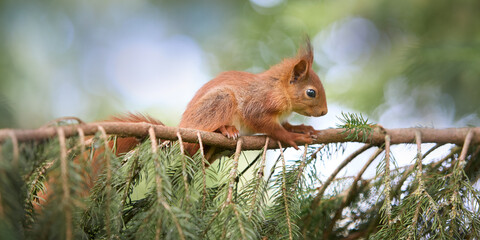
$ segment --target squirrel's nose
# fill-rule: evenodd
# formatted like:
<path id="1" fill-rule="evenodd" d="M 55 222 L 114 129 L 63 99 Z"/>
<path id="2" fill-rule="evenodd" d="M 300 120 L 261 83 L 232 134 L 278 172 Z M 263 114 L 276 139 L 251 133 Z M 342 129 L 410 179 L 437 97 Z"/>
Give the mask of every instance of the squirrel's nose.
<path id="1" fill-rule="evenodd" d="M 320 116 L 323 116 L 327 114 L 328 113 L 328 109 L 326 107 L 323 111 L 322 109 Z"/>

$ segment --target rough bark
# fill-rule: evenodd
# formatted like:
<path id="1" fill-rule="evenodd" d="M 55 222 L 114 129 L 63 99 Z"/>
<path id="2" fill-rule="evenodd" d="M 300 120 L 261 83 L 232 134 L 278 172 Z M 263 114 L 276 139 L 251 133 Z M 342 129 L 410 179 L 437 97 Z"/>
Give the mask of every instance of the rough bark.
<path id="1" fill-rule="evenodd" d="M 149 137 L 148 131 L 151 126 L 153 128 L 157 137 L 164 140 L 178 140 L 177 133 L 178 131 L 181 135 L 184 142 L 198 143 L 197 131 L 199 132 L 204 144 L 233 150 L 236 146 L 236 140 L 229 139 L 218 133 L 200 131 L 193 129 L 186 129 L 142 123 L 108 122 L 100 122 L 96 123 L 87 123 L 58 127 L 47 127 L 29 130 L 23 129 L 0 129 L 0 143 L 14 135 L 19 142 L 28 141 L 39 141 L 51 138 L 57 137 L 57 128 L 63 128 L 65 133 L 65 137 L 69 137 L 78 135 L 78 128 L 82 129 L 85 135 L 93 135 L 98 131 L 98 127 L 102 126 L 105 130 L 107 134 L 123 136 L 133 136 L 141 138 Z M 473 135 L 471 142 L 475 144 L 480 143 L 480 128 L 450 128 L 444 129 L 422 128 L 378 129 L 373 132 L 368 138 L 367 143 L 378 146 L 382 145 L 386 134 L 390 135 L 392 144 L 411 143 L 415 143 L 415 132 L 420 131 L 422 138 L 422 143 L 436 143 L 443 144 L 450 143 L 462 145 L 469 131 L 472 131 Z M 347 139 L 348 133 L 344 133 L 344 129 L 328 129 L 318 131 L 316 138 L 313 144 L 323 144 L 341 142 L 361 142 L 361 137 L 357 139 Z M 265 136 L 244 136 L 243 150 L 259 150 L 265 145 Z M 274 141 L 270 141 L 268 148 L 271 149 L 278 148 L 278 144 Z M 299 146 L 304 143 L 298 142 Z"/>

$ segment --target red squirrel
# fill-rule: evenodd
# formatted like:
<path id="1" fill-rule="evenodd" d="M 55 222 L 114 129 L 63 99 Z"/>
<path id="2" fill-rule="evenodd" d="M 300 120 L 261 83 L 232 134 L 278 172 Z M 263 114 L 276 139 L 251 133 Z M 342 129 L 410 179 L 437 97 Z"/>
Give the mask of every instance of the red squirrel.
<path id="1" fill-rule="evenodd" d="M 219 132 L 230 138 L 236 138 L 240 135 L 263 133 L 275 140 L 285 143 L 298 149 L 297 141 L 308 143 L 312 143 L 312 136 L 316 130 L 310 126 L 300 125 L 296 126 L 284 121 L 293 112 L 308 116 L 323 116 L 328 112 L 324 88 L 317 74 L 312 70 L 313 60 L 313 49 L 308 39 L 305 46 L 301 48 L 295 57 L 286 59 L 262 73 L 257 74 L 235 71 L 224 72 L 200 88 L 188 105 L 182 117 L 179 127 L 214 132 Z M 98 157 L 105 150 L 101 148 L 96 151 L 91 163 L 92 172 L 84 176 L 87 184 L 87 189 L 91 188 L 103 168 L 103 161 Z M 115 155 L 120 155 L 134 149 L 141 141 L 134 137 L 119 137 L 116 141 Z M 144 122 L 156 125 L 164 125 L 160 121 L 140 114 L 128 114 L 117 117 L 113 117 L 106 121 L 137 122 Z M 198 144 L 185 143 L 186 150 L 192 157 L 199 148 Z M 215 159 L 213 149 L 206 158 L 211 164 Z M 47 191 L 38 195 L 42 198 L 47 199 L 49 195 L 48 186 Z M 46 185 L 53 184 L 56 179 L 52 178 Z M 111 141 L 108 148 L 112 148 L 114 143 Z"/>
<path id="2" fill-rule="evenodd" d="M 230 138 L 236 138 L 240 135 L 245 135 L 257 133 L 264 133 L 273 139 L 285 143 L 298 149 L 297 141 L 312 143 L 312 136 L 316 130 L 310 126 L 289 124 L 286 119 L 293 111 L 306 116 L 323 116 L 328 112 L 324 88 L 318 76 L 312 69 L 313 61 L 313 49 L 308 39 L 305 45 L 299 50 L 297 56 L 286 59 L 262 73 L 254 74 L 246 72 L 232 71 L 224 72 L 201 87 L 190 102 L 182 116 L 179 127 L 184 128 L 189 128 L 213 132 L 219 132 Z M 159 121 L 147 116 L 131 113 L 123 116 L 113 117 L 109 121 L 136 122 L 145 122 L 156 125 L 164 125 Z M 126 153 L 135 147 L 140 141 L 133 137 L 117 138 L 116 154 Z M 198 144 L 185 143 L 187 152 L 192 156 L 199 148 Z M 206 157 L 211 162 L 216 159 Z"/>
<path id="3" fill-rule="evenodd" d="M 230 138 L 236 138 L 240 135 L 248 135 L 258 133 L 263 133 L 272 138 L 298 149 L 297 142 L 312 143 L 312 135 L 316 130 L 310 126 L 301 125 L 295 126 L 288 123 L 286 119 L 293 111 L 302 115 L 319 117 L 325 115 L 328 110 L 324 88 L 318 76 L 312 69 L 313 61 L 313 51 L 309 39 L 305 45 L 298 52 L 296 57 L 286 59 L 262 73 L 254 74 L 246 72 L 232 71 L 224 72 L 201 87 L 190 102 L 182 116 L 179 127 L 197 129 L 205 131 L 219 132 Z M 185 144 L 188 151 L 192 156 L 198 149 L 198 144 Z"/>

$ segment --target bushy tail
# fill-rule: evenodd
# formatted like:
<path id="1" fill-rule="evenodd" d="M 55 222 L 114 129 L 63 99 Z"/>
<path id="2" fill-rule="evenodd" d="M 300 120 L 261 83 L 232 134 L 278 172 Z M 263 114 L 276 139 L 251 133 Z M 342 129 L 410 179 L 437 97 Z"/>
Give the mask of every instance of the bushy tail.
<path id="1" fill-rule="evenodd" d="M 91 163 L 88 163 L 91 171 L 84 171 L 82 175 L 86 184 L 83 195 L 88 196 L 90 190 L 94 185 L 99 176 L 103 171 L 104 167 L 103 154 L 105 150 L 102 144 L 102 147 L 96 148 Z M 132 150 L 144 140 L 133 137 L 118 137 L 115 142 L 113 141 L 108 141 L 108 146 L 111 150 L 115 146 L 115 155 L 119 156 Z M 164 125 L 162 122 L 149 116 L 138 113 L 128 113 L 126 114 L 112 117 L 104 121 L 107 122 L 129 122 L 138 123 L 143 122 L 155 125 Z M 40 205 L 47 204 L 51 196 L 52 191 L 49 186 L 52 186 L 59 183 L 60 180 L 53 176 L 47 177 L 48 179 L 45 185 L 45 191 L 38 193 L 39 199 L 44 199 L 40 201 Z M 79 163 L 80 159 L 87 159 L 88 154 L 86 152 L 81 156 L 77 157 L 74 161 Z M 36 210 L 40 210 L 39 205 L 34 205 Z M 91 141 L 92 138 L 87 138 L 86 141 Z"/>

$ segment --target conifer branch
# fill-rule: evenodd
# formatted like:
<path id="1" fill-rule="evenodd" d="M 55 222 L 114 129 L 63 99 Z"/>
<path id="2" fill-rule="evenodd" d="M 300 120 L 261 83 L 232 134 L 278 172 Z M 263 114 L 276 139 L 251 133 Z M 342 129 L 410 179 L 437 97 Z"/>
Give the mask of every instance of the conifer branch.
<path id="1" fill-rule="evenodd" d="M 421 136 L 420 132 L 416 132 L 417 157 L 417 161 L 416 163 L 417 167 L 417 171 L 416 176 L 418 180 L 418 188 L 416 192 L 415 190 L 415 196 L 413 197 L 421 197 L 421 193 L 423 193 L 424 189 L 423 174 L 422 165 L 421 140 Z M 413 239 L 416 232 L 416 227 L 418 220 L 418 218 L 420 213 L 421 203 L 422 203 L 421 199 L 418 199 L 416 204 L 416 208 L 414 214 L 411 226 L 411 230 L 409 233 L 408 238 L 407 240 Z"/>
<path id="2" fill-rule="evenodd" d="M 252 195 L 251 205 L 248 217 L 248 220 L 251 220 L 251 218 L 254 212 L 256 204 L 258 192 L 260 185 L 262 182 L 264 174 L 264 169 L 266 165 L 266 154 L 268 147 L 269 138 L 266 138 L 264 149 L 262 153 L 261 161 L 260 165 L 255 182 L 254 192 Z"/>
<path id="3" fill-rule="evenodd" d="M 227 205 L 231 203 L 232 203 L 233 194 L 233 190 L 235 179 L 237 174 L 238 166 L 238 162 L 242 148 L 243 138 L 239 138 L 238 140 L 234 158 L 233 161 L 233 166 L 230 173 L 230 179 L 227 198 L 226 203 Z"/>
<path id="4" fill-rule="evenodd" d="M 197 131 L 197 135 L 200 149 L 202 165 L 202 188 L 203 192 L 202 205 L 202 211 L 205 207 L 207 194 L 206 175 L 206 164 L 207 160 L 205 157 L 204 149 L 202 139 L 200 134 L 201 133 Z"/>
<path id="5" fill-rule="evenodd" d="M 180 224 L 178 219 L 176 215 L 173 211 L 169 204 L 166 201 L 162 200 L 160 202 L 167 212 L 169 212 L 176 227 L 179 235 L 179 237 L 181 240 L 185 240 L 185 237 L 182 228 L 181 224 Z"/>
<path id="6" fill-rule="evenodd" d="M 162 187 L 162 180 L 161 176 L 159 172 L 161 167 L 159 158 L 157 154 L 157 151 L 158 147 L 156 143 L 157 143 L 157 139 L 155 135 L 155 132 L 152 127 L 150 129 L 149 127 L 149 132 L 152 149 L 152 153 L 154 158 L 154 165 L 156 170 L 155 173 L 156 195 L 157 199 L 156 200 L 157 205 L 160 206 L 165 205 L 162 200 L 163 196 Z M 161 238 L 162 222 L 162 218 L 158 216 L 155 228 L 155 240 L 159 240 Z M 181 230 L 181 229 L 177 227 L 177 228 L 180 234 Z"/>
<path id="7" fill-rule="evenodd" d="M 369 144 L 365 144 L 360 148 L 347 157 L 334 171 L 327 179 L 318 190 L 318 192 L 310 205 L 310 214 L 309 214 L 305 217 L 304 224 L 304 228 L 302 232 L 302 233 L 305 239 L 306 238 L 307 230 L 309 226 L 312 219 L 312 215 L 313 215 L 317 207 L 319 206 L 323 196 L 323 194 L 327 188 L 334 180 L 338 173 L 354 159 L 359 155 L 371 147 L 371 145 Z"/>
<path id="8" fill-rule="evenodd" d="M 63 205 L 65 216 L 65 222 L 66 226 L 65 239 L 67 240 L 71 240 L 73 236 L 72 229 L 72 214 L 71 210 L 69 206 L 70 198 L 70 192 L 68 184 L 69 183 L 68 178 L 68 170 L 67 153 L 65 136 L 62 128 L 58 128 L 57 131 L 59 140 L 60 148 L 60 155 L 61 175 L 62 181 L 63 201 Z"/>
<path id="9" fill-rule="evenodd" d="M 300 181 L 303 175 L 304 168 L 306 165 L 307 158 L 308 144 L 305 144 L 304 147 L 304 151 L 301 160 L 299 167 L 298 165 L 297 175 L 295 179 L 295 181 L 293 185 L 293 189 L 291 190 L 296 190 L 297 185 Z M 322 145 L 319 149 L 323 148 L 326 145 Z M 318 148 L 317 151 L 319 151 Z"/>
<path id="10" fill-rule="evenodd" d="M 181 158 L 180 156 L 182 167 L 182 174 L 184 185 L 186 197 L 185 198 L 187 208 L 189 205 L 189 190 L 188 179 L 186 171 L 186 159 L 184 147 L 183 143 L 182 138 L 179 132 L 177 132 L 177 135 L 181 151 Z"/>
<path id="11" fill-rule="evenodd" d="M 235 205 L 233 205 L 233 210 L 237 219 L 240 231 L 242 238 L 243 239 L 249 239 L 246 236 L 245 230 L 243 225 L 242 223 L 242 219 L 240 217 L 239 211 L 237 209 Z"/>
<path id="12" fill-rule="evenodd" d="M 393 191 L 392 192 L 391 199 L 400 195 L 402 187 L 412 172 L 415 170 L 416 164 L 411 164 L 403 173 L 401 179 L 397 183 Z M 371 219 L 368 226 L 367 231 L 363 232 L 366 236 L 376 231 L 381 218 L 381 214 L 377 214 L 376 217 Z M 454 149 L 445 157 L 439 161 L 431 164 L 437 166 L 453 156 L 454 154 L 458 152 L 458 148 L 457 150 Z M 424 159 L 432 152 L 436 149 L 441 146 L 441 144 L 437 144 L 426 152 L 421 158 Z M 372 211 L 377 211 L 382 206 L 386 199 L 384 199 L 377 203 L 372 209 Z M 431 168 L 437 168 L 433 167 Z"/>
<path id="13" fill-rule="evenodd" d="M 263 136 L 244 136 L 237 141 L 228 139 L 221 134 L 190 129 L 172 128 L 144 123 L 107 122 L 50 127 L 33 130 L 0 130 L 0 218 L 8 220 L 7 225 L 0 221 L 0 229 L 7 229 L 17 238 L 30 238 L 34 236 L 99 239 L 116 237 L 121 238 L 172 239 L 226 238 L 239 239 L 283 238 L 294 239 L 300 237 L 300 228 L 305 239 L 361 238 L 376 239 L 414 239 L 419 237 L 472 239 L 480 237 L 480 198 L 470 176 L 478 173 L 479 128 L 441 129 L 384 129 L 368 122 L 359 115 L 348 115 L 345 128 L 318 131 L 315 143 L 366 142 L 363 146 L 345 159 L 326 181 L 319 180 L 315 159 L 322 160 L 343 149 L 344 144 L 318 145 L 313 150 L 306 145 L 302 156 L 295 159 L 287 159 L 280 144 Z M 390 170 L 390 162 L 395 162 L 390 147 L 398 143 L 417 144 L 416 159 L 409 165 Z M 351 178 L 336 178 L 340 171 L 372 146 L 380 147 Z M 209 167 L 204 155 L 205 145 L 229 149 L 236 148 L 234 157 L 216 162 Z M 85 183 L 90 183 L 82 176 L 90 173 L 89 165 L 80 165 L 90 152 L 90 160 L 100 160 L 102 170 L 95 182 L 95 186 L 83 195 Z M 54 196 L 42 205 L 45 215 L 36 215 L 31 206 L 39 191 L 43 189 L 46 176 L 56 181 L 47 187 Z M 116 156 L 117 138 L 136 136 L 141 143 L 125 155 Z M 264 174 L 267 148 L 282 150 L 268 177 Z M 242 150 L 263 149 L 254 161 L 246 160 L 248 167 L 239 170 L 239 159 Z M 385 157 L 380 163 L 375 178 L 361 179 L 364 173 L 381 153 L 385 143 Z M 425 157 L 444 143 L 457 143 L 441 156 L 424 163 Z M 199 143 L 200 152 L 191 157 L 184 155 L 183 142 Z M 345 190 L 340 193 L 329 193 L 334 181 Z M 158 142 L 158 138 L 180 142 L 164 147 Z M 422 155 L 422 143 L 438 143 Z M 85 137 L 94 135 L 89 144 L 85 144 Z M 85 208 L 75 202 L 86 199 Z M 242 173 L 255 168 L 253 176 Z M 139 198 L 131 194 L 143 191 Z M 241 178 L 243 184 L 233 185 Z"/>
<path id="14" fill-rule="evenodd" d="M 340 207 L 339 206 L 335 212 L 335 214 L 327 228 L 324 232 L 324 239 L 329 239 L 329 237 L 332 231 L 335 224 L 341 216 L 343 209 L 350 204 L 352 199 L 357 193 L 359 189 L 358 188 L 358 183 L 366 170 L 370 165 L 383 151 L 383 149 L 379 148 L 368 160 L 364 165 L 355 178 L 347 193 L 343 198 Z M 321 226 L 317 226 L 318 229 Z"/>
<path id="15" fill-rule="evenodd" d="M 157 140 L 154 129 L 151 126 L 149 129 L 149 136 L 151 144 L 152 152 L 154 156 L 155 165 L 157 169 L 159 168 L 159 164 L 158 160 L 157 151 L 158 147 Z M 156 180 L 157 196 L 157 204 L 161 204 L 160 200 L 162 195 L 161 191 L 161 183 L 160 176 L 157 172 L 155 175 Z M 162 218 L 158 216 L 155 231 L 155 240 L 159 240 L 161 237 L 162 222 Z M 130 176 L 129 179 L 125 192 L 128 192 L 128 190 L 131 180 L 130 182 L 131 178 Z M 122 204 L 124 201 L 123 199 Z"/>
<path id="16" fill-rule="evenodd" d="M 82 129 L 85 135 L 94 135 L 98 130 L 98 126 L 102 126 L 105 130 L 107 134 L 123 136 L 131 136 L 142 138 L 148 136 L 148 128 L 153 127 L 157 136 L 162 139 L 169 140 L 178 140 L 177 132 L 179 132 L 185 142 L 198 143 L 197 132 L 200 132 L 204 144 L 233 150 L 236 146 L 236 141 L 228 138 L 219 133 L 208 132 L 191 129 L 187 129 L 142 123 L 110 122 L 97 122 L 95 123 L 61 126 L 64 130 L 66 137 L 77 136 L 78 132 L 78 127 Z M 385 131 L 391 138 L 391 144 L 411 143 L 415 142 L 415 132 L 419 130 L 422 135 L 423 143 L 438 143 L 440 144 L 451 143 L 459 145 L 463 145 L 467 134 L 471 130 L 473 135 L 471 139 L 472 143 L 480 143 L 480 127 L 474 128 L 451 128 L 443 129 L 421 128 L 387 129 L 380 131 L 378 127 L 371 133 L 365 133 L 369 135 L 364 141 L 373 145 L 380 146 L 384 143 Z M 9 138 L 15 139 L 19 142 L 41 140 L 43 140 L 56 137 L 56 127 L 45 127 L 31 130 L 21 129 L 0 129 L 0 143 Z M 359 132 L 357 138 L 353 139 L 349 139 L 345 129 L 324 129 L 316 132 L 316 138 L 312 144 L 321 144 L 351 142 L 363 142 L 363 132 Z M 263 147 L 265 140 L 265 136 L 244 136 L 243 150 L 258 150 Z M 267 148 L 272 149 L 277 149 L 278 145 L 272 140 Z M 298 144 L 305 144 L 302 141 Z"/>
<path id="17" fill-rule="evenodd" d="M 105 130 L 103 126 L 98 125 L 97 127 L 99 132 L 101 133 L 101 138 L 104 144 L 104 146 L 105 152 L 104 150 L 105 160 L 106 177 L 105 181 L 106 183 L 105 190 L 106 198 L 105 205 L 106 203 L 105 220 L 105 226 L 106 230 L 107 238 L 111 238 L 112 237 L 111 232 L 111 228 L 110 224 L 111 220 L 110 216 L 111 196 L 112 195 L 111 190 L 112 189 L 111 182 L 112 175 L 111 168 L 110 154 L 108 144 L 108 138 Z"/>
<path id="18" fill-rule="evenodd" d="M 369 145 L 371 144 L 366 144 L 360 148 L 356 151 L 354 152 L 350 155 L 342 162 L 322 185 L 318 191 L 318 192 L 313 202 L 316 205 L 318 205 L 326 189 L 335 178 L 338 173 L 354 159 L 359 155 L 373 146 Z"/>
<path id="19" fill-rule="evenodd" d="M 281 157 L 282 161 L 282 190 L 283 200 L 285 208 L 286 217 L 288 230 L 289 235 L 289 239 L 291 240 L 293 239 L 292 230 L 292 226 L 291 219 L 287 197 L 286 180 L 287 182 L 286 173 L 286 167 L 285 158 L 282 146 L 280 142 L 278 142 Z"/>
<path id="20" fill-rule="evenodd" d="M 473 131 L 468 131 L 467 135 L 466 135 L 464 143 L 461 154 L 459 158 L 459 160 L 460 162 L 464 162 L 467 154 L 470 143 L 473 137 Z"/>
<path id="21" fill-rule="evenodd" d="M 85 136 L 84 132 L 82 128 L 78 127 L 77 130 L 79 137 L 79 139 L 80 151 L 82 155 L 86 150 L 85 141 Z"/>
<path id="22" fill-rule="evenodd" d="M 18 164 L 19 154 L 18 139 L 16 134 L 14 130 L 6 130 L 5 139 L 7 136 L 11 138 L 13 149 L 13 159 L 12 161 L 15 166 Z M 1 138 L 2 132 L 0 132 L 0 143 L 2 142 Z"/>
<path id="23" fill-rule="evenodd" d="M 385 204 L 385 211 L 387 219 L 387 223 L 390 225 L 392 223 L 391 214 L 392 216 L 391 208 L 392 210 L 391 201 L 391 186 L 390 165 L 390 157 L 391 153 L 390 150 L 390 141 L 391 139 L 389 135 L 386 135 L 385 138 L 385 180 L 384 184 L 385 198 L 386 200 L 384 204 Z"/>

